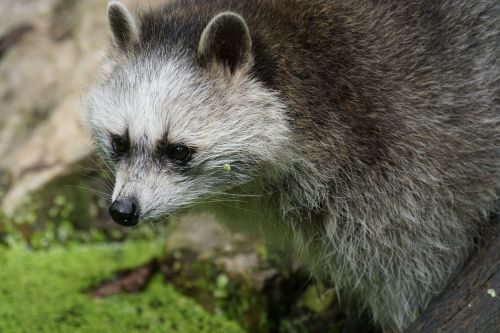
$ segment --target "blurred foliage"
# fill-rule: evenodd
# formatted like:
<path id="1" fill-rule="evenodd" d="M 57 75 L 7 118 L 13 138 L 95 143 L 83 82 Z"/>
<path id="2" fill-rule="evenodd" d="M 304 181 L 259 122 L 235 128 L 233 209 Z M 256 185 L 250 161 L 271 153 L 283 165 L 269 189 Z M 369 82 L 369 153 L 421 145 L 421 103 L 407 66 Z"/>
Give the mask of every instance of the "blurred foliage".
<path id="1" fill-rule="evenodd" d="M 258 245 L 258 267 L 244 273 L 228 271 L 213 257 L 201 258 L 195 253 L 188 250 L 181 250 L 166 254 L 165 258 L 162 262 L 162 271 L 167 281 L 183 294 L 198 301 L 205 308 L 212 312 L 222 314 L 238 323 L 249 332 L 308 333 L 312 332 L 331 333 L 341 333 L 345 326 L 332 290 L 327 290 L 301 270 L 291 270 L 290 266 L 285 264 L 283 258 L 273 252 L 268 253 L 264 245 Z M 221 259 L 230 257 L 238 253 L 222 253 L 216 258 Z"/>
<path id="2" fill-rule="evenodd" d="M 64 177 L 49 185 L 40 192 L 25 197 L 21 206 L 13 214 L 7 214 L 0 212 L 0 244 L 9 246 L 18 243 L 24 244 L 33 249 L 44 249 L 56 245 L 68 246 L 86 243 L 117 241 L 122 241 L 127 238 L 138 239 L 156 239 L 164 235 L 166 228 L 164 224 L 152 225 L 143 225 L 128 229 L 115 226 L 109 219 L 107 212 L 108 203 L 102 196 L 106 196 L 108 174 L 100 172 L 87 177 L 73 176 Z M 0 190 L 0 200 L 2 194 Z"/>
<path id="3" fill-rule="evenodd" d="M 226 271 L 214 262 L 213 258 L 200 259 L 196 254 L 189 251 L 177 251 L 168 255 L 164 262 L 164 274 L 169 282 L 185 295 L 195 299 L 205 308 L 217 314 L 222 314 L 229 318 L 238 322 L 250 332 L 269 332 L 271 322 L 267 316 L 268 312 L 267 295 L 261 292 L 252 285 L 252 281 L 245 281 L 245 276 L 228 276 Z M 251 278 L 249 272 L 247 277 Z"/>

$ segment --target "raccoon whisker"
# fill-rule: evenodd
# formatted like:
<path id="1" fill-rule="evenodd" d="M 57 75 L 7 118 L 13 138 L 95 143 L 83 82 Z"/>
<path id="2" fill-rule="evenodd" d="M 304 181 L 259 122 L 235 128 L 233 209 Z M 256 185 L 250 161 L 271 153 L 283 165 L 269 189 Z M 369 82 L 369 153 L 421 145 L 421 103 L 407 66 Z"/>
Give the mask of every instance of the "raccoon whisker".
<path id="1" fill-rule="evenodd" d="M 261 216 L 264 220 L 265 216 L 261 210 L 245 208 L 240 206 L 237 206 L 229 205 L 229 202 L 225 201 L 226 202 L 222 202 L 221 205 L 228 208 L 232 210 L 236 210 L 248 213 L 254 214 L 260 216 Z"/>
<path id="2" fill-rule="evenodd" d="M 103 173 L 105 175 L 103 172 L 102 168 L 94 168 L 82 166 L 77 166 L 77 171 L 81 172 L 82 174 L 84 173 L 88 173 L 90 172 L 95 173 L 100 172 L 98 173 Z"/>
<path id="3" fill-rule="evenodd" d="M 98 181 L 102 183 L 104 183 L 111 186 L 113 181 L 108 175 L 104 174 L 104 177 L 97 176 L 82 172 L 81 171 L 80 176 L 81 176 L 89 179 Z"/>
<path id="4" fill-rule="evenodd" d="M 104 179 L 102 179 L 98 177 L 83 174 L 80 176 L 97 182 L 101 185 L 105 187 L 109 192 L 112 192 L 113 190 L 112 184 L 110 184 Z"/>
<path id="5" fill-rule="evenodd" d="M 91 154 L 90 156 L 89 154 L 89 159 L 95 166 L 100 167 L 104 165 L 108 170 L 109 171 L 115 176 L 115 172 L 113 168 L 109 165 L 109 163 L 106 158 L 102 157 L 103 156 L 94 158 L 94 156 L 100 156 L 98 155 Z"/>
<path id="6" fill-rule="evenodd" d="M 223 199 L 219 200 L 199 200 L 193 201 L 193 205 L 201 204 L 220 203 L 246 203 L 246 201 L 238 200 L 226 200 Z M 188 206 L 190 206 L 189 204 Z"/>
<path id="7" fill-rule="evenodd" d="M 155 221 L 151 220 L 148 220 L 146 224 L 147 225 L 150 227 L 155 234 L 158 234 L 158 230 L 155 224 Z"/>
<path id="8" fill-rule="evenodd" d="M 274 192 L 270 192 L 259 194 L 249 194 L 222 192 L 213 191 L 212 194 L 216 194 L 220 195 L 224 197 L 235 197 L 254 198 L 260 198 L 268 196 L 272 194 Z"/>
<path id="9" fill-rule="evenodd" d="M 151 210 L 147 212 L 143 215 L 150 216 L 145 221 L 154 225 L 158 223 L 162 222 L 166 220 L 165 217 L 161 211 L 155 212 L 155 210 Z"/>
<path id="10" fill-rule="evenodd" d="M 95 156 L 97 155 L 91 154 L 90 153 L 89 157 L 88 157 L 91 163 L 96 166 L 102 166 L 102 164 L 98 162 L 103 159 Z"/>
<path id="11" fill-rule="evenodd" d="M 114 168 L 111 167 L 108 162 L 105 158 L 102 158 L 102 160 L 104 164 L 111 173 L 113 176 L 114 177 L 116 178 L 116 174 Z"/>
<path id="12" fill-rule="evenodd" d="M 65 186 L 81 189 L 92 192 L 93 193 L 97 195 L 101 198 L 109 202 L 111 202 L 111 195 L 110 195 L 107 193 L 93 189 L 89 187 L 77 185 L 67 185 Z"/>

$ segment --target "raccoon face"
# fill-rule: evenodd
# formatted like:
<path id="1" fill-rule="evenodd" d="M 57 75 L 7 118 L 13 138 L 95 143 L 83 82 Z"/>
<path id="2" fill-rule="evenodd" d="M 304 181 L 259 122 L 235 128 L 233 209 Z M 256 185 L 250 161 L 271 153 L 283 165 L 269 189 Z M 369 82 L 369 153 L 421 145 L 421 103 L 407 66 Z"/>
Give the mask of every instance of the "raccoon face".
<path id="1" fill-rule="evenodd" d="M 132 56 L 127 50 L 140 42 L 140 32 L 132 16 L 120 2 L 111 2 L 107 9 L 114 42 L 123 55 L 101 84 L 89 91 L 84 100 L 86 112 L 85 119 L 97 145 L 106 159 L 111 161 L 115 171 L 116 180 L 110 212 L 116 222 L 123 225 L 135 225 L 141 220 L 161 218 L 180 208 L 202 202 L 261 176 L 263 172 L 269 173 L 282 163 L 289 132 L 284 107 L 274 93 L 252 78 L 249 72 L 252 63 L 251 40 L 245 21 L 235 13 L 222 13 L 213 18 L 199 38 L 199 46 L 195 65 L 185 50 L 173 50 L 168 57 L 153 52 Z"/>

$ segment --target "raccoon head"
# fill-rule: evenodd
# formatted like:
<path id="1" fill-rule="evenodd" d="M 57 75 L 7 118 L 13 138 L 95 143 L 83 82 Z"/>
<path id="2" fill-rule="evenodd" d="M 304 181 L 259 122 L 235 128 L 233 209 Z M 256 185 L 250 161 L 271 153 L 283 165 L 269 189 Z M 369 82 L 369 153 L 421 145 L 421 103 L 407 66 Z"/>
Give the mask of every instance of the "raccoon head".
<path id="1" fill-rule="evenodd" d="M 136 225 L 139 221 L 161 218 L 180 208 L 189 206 L 266 175 L 272 175 L 282 163 L 288 140 L 289 131 L 285 108 L 276 94 L 253 77 L 251 70 L 253 61 L 252 42 L 247 24 L 241 16 L 231 12 L 223 12 L 212 18 L 198 37 L 198 48 L 193 53 L 181 47 L 167 52 L 160 47 L 158 51 L 141 49 L 142 44 L 140 26 L 122 3 L 114 1 L 108 5 L 108 16 L 115 47 L 113 65 L 101 82 L 89 91 L 84 98 L 85 120 L 101 153 L 112 162 L 116 177 L 110 212 L 116 222 L 123 225 Z"/>

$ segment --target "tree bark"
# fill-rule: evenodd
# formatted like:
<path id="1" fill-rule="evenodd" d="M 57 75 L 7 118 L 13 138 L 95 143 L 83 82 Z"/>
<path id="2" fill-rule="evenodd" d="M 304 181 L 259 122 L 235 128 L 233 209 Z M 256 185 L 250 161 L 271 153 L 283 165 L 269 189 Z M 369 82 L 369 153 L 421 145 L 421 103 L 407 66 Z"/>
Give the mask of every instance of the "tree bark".
<path id="1" fill-rule="evenodd" d="M 447 332 L 454 333 L 500 333 L 500 217 L 496 217 L 478 248 L 471 256 L 465 267 L 451 282 L 444 291 L 432 301 L 430 305 L 424 312 L 409 328 L 405 333 L 415 333 L 419 332 L 426 333 L 438 332 L 443 333 Z"/>

